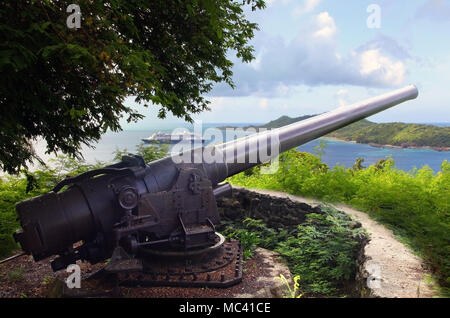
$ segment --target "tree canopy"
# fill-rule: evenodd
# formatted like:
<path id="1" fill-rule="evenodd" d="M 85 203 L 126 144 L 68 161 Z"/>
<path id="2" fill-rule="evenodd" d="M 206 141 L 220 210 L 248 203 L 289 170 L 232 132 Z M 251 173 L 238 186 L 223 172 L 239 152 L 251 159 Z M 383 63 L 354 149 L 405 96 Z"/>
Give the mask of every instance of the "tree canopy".
<path id="1" fill-rule="evenodd" d="M 17 172 L 32 160 L 39 159 L 31 145 L 38 137 L 46 140 L 48 153 L 59 151 L 79 158 L 81 145 L 97 141 L 104 132 L 121 130 L 120 119 L 124 118 L 129 122 L 136 121 L 144 117 L 138 111 L 124 104 L 125 97 L 134 96 L 136 101 L 147 106 L 151 104 L 159 105 L 158 117 L 164 118 L 168 111 L 188 121 L 192 120 L 191 115 L 208 109 L 208 100 L 203 96 L 211 90 L 215 83 L 224 82 L 233 87 L 230 51 L 245 63 L 253 60 L 253 48 L 248 42 L 253 36 L 258 25 L 249 21 L 244 14 L 244 6 L 251 6 L 253 10 L 265 8 L 263 0 L 86 0 L 77 0 L 81 15 L 81 28 L 69 28 L 67 22 L 69 16 L 68 7 L 74 1 L 44 0 L 8 0 L 0 2 L 0 108 L 0 168 L 10 173 Z"/>

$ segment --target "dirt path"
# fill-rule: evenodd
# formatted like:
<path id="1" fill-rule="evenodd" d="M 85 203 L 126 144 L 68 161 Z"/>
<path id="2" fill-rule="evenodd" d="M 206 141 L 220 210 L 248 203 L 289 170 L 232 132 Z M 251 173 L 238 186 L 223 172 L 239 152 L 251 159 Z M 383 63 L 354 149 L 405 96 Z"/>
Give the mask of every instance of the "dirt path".
<path id="1" fill-rule="evenodd" d="M 368 280 L 368 286 L 374 296 L 378 297 L 399 298 L 405 298 L 418 297 L 425 298 L 437 295 L 430 284 L 425 281 L 426 275 L 431 273 L 425 268 L 422 260 L 411 252 L 410 249 L 393 236 L 393 232 L 371 219 L 366 213 L 356 210 L 344 205 L 338 204 L 333 206 L 351 216 L 354 220 L 359 221 L 369 234 L 371 239 L 365 249 L 367 260 L 365 264 L 365 269 L 370 276 Z M 282 192 L 265 190 L 251 190 L 272 196 L 287 197 L 294 201 L 304 202 L 311 205 L 317 205 L 321 203 L 316 200 L 290 195 Z"/>

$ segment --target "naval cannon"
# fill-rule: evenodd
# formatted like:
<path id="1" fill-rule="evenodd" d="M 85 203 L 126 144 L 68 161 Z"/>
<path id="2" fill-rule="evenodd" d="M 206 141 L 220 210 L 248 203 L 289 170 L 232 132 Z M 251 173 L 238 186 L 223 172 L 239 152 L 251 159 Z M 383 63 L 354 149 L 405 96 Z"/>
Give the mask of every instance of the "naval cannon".
<path id="1" fill-rule="evenodd" d="M 254 134 L 222 144 L 191 149 L 177 155 L 146 163 L 140 156 L 128 155 L 119 163 L 64 179 L 50 192 L 16 204 L 16 210 L 22 227 L 13 236 L 26 254 L 31 254 L 36 262 L 56 255 L 51 264 L 54 271 L 63 269 L 79 260 L 87 261 L 94 264 L 111 258 L 109 268 L 112 273 L 124 270 L 137 270 L 152 273 L 154 281 L 157 271 L 147 261 L 176 256 L 193 257 L 207 251 L 224 250 L 220 262 L 215 258 L 214 266 L 205 264 L 209 262 L 201 258 L 197 270 L 185 271 L 194 275 L 201 272 L 200 267 L 209 271 L 219 268 L 221 263 L 240 258 L 239 247 L 228 246 L 224 249 L 224 238 L 214 230 L 220 221 L 215 198 L 231 192 L 231 185 L 221 183 L 227 178 L 266 161 L 285 151 L 303 144 L 343 127 L 418 96 L 417 88 L 412 85 L 380 96 L 347 106 L 283 127 Z M 261 157 L 261 148 L 269 148 L 269 144 L 271 148 L 269 157 Z M 241 276 L 240 264 L 236 264 L 236 278 Z M 171 281 L 169 272 L 165 272 L 167 282 Z"/>

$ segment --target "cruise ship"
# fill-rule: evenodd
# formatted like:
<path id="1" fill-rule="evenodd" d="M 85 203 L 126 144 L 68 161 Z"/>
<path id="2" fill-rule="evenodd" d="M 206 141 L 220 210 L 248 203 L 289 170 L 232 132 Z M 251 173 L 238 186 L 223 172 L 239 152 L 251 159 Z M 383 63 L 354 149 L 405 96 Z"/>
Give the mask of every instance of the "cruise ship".
<path id="1" fill-rule="evenodd" d="M 153 134 L 149 137 L 141 140 L 145 143 L 153 143 L 170 144 L 174 144 L 180 142 L 180 141 L 185 142 L 189 142 L 193 143 L 196 142 L 204 144 L 205 140 L 199 135 L 191 132 L 187 130 L 171 134 L 162 132 L 160 131 Z"/>

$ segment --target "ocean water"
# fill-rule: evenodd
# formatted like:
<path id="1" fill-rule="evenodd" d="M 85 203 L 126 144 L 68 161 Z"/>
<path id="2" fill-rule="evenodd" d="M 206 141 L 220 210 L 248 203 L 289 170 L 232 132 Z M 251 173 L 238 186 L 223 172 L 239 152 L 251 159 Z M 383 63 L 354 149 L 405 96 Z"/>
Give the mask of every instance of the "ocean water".
<path id="1" fill-rule="evenodd" d="M 359 157 L 364 158 L 363 166 L 366 167 L 375 163 L 380 159 L 393 158 L 397 168 L 408 171 L 414 168 L 420 168 L 426 164 L 436 172 L 440 170 L 441 165 L 444 160 L 450 160 L 450 151 L 442 151 L 442 152 L 426 149 L 381 148 L 375 147 L 365 144 L 360 144 L 338 140 L 321 139 L 314 140 L 297 148 L 301 151 L 313 153 L 315 147 L 319 145 L 319 140 L 325 141 L 325 152 L 322 157 L 323 162 L 330 166 L 341 165 L 347 167 L 351 167 Z"/>
<path id="2" fill-rule="evenodd" d="M 407 171 L 427 165 L 436 172 L 440 170 L 441 165 L 444 160 L 450 160 L 450 151 L 440 152 L 427 149 L 415 149 L 383 148 L 373 147 L 369 145 L 335 140 L 325 139 L 319 138 L 297 148 L 301 151 L 313 153 L 316 146 L 318 146 L 320 141 L 325 141 L 325 146 L 324 153 L 322 157 L 323 161 L 331 167 L 339 164 L 347 167 L 351 167 L 357 158 L 361 157 L 365 159 L 363 165 L 367 166 L 375 163 L 380 159 L 393 158 L 397 168 Z M 142 138 L 145 138 L 157 131 L 161 131 L 170 133 L 176 128 L 185 128 L 193 130 L 193 126 L 189 124 L 168 124 L 162 124 L 150 130 L 128 130 L 115 133 L 111 132 L 106 133 L 97 144 L 94 145 L 95 148 L 83 147 L 82 152 L 86 162 L 93 163 L 96 161 L 111 162 L 114 156 L 113 153 L 115 149 L 126 149 L 130 152 L 134 153 L 136 145 L 140 143 Z M 45 143 L 39 141 L 35 147 L 38 153 L 44 160 L 48 161 L 52 156 L 45 154 Z M 208 123 L 203 125 L 203 132 L 209 128 L 228 125 L 237 126 L 237 124 L 221 124 Z M 242 127 L 249 124 L 238 124 Z M 225 142 L 225 133 L 222 138 Z"/>
<path id="3" fill-rule="evenodd" d="M 126 150 L 129 152 L 134 153 L 138 144 L 141 143 L 141 139 L 146 138 L 157 132 L 172 133 L 176 129 L 186 129 L 196 132 L 193 125 L 188 123 L 161 123 L 148 130 L 126 130 L 118 132 L 113 132 L 109 131 L 102 136 L 98 143 L 91 145 L 94 147 L 83 146 L 81 152 L 84 158 L 87 163 L 95 163 L 96 161 L 109 162 L 113 161 L 115 149 Z M 46 145 L 45 141 L 39 140 L 34 145 L 37 154 L 46 162 L 55 157 L 55 155 L 45 153 Z M 214 123 L 203 123 L 200 133 L 202 135 L 209 128 L 213 128 L 223 126 L 243 127 L 251 124 L 240 124 L 222 123 L 218 124 Z M 239 134 L 239 136 L 246 135 L 246 132 Z M 227 141 L 224 134 L 223 141 Z M 170 145 L 169 149 L 173 147 Z"/>

